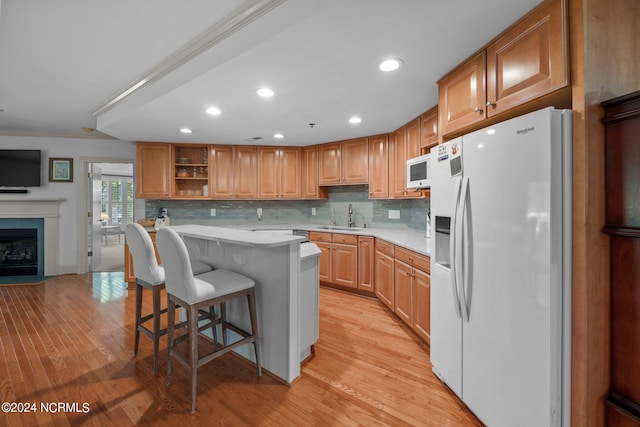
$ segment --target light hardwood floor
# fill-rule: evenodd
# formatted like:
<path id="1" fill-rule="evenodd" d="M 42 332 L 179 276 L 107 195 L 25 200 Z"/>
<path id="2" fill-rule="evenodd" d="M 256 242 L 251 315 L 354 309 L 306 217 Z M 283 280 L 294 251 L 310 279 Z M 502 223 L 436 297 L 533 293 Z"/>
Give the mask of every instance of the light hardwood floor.
<path id="1" fill-rule="evenodd" d="M 162 341 L 159 374 L 152 374 L 152 342 L 143 335 L 138 356 L 133 358 L 134 292 L 126 290 L 121 273 L 97 273 L 59 276 L 37 285 L 0 286 L 0 402 L 35 403 L 36 412 L 0 413 L 0 425 L 15 426 L 48 425 L 126 426 L 134 425 L 185 426 L 205 425 L 218 426 L 307 426 L 449 426 L 482 425 L 431 372 L 427 346 L 412 335 L 408 329 L 376 300 L 321 288 L 320 339 L 315 348 L 315 355 L 303 365 L 301 377 L 290 387 L 267 375 L 257 378 L 254 366 L 235 355 L 225 355 L 199 369 L 197 413 L 189 415 L 188 375 L 180 364 L 174 363 L 171 387 L 165 385 L 166 361 L 166 340 Z M 69 406 L 55 412 L 44 412 L 42 406 L 59 402 Z M 145 294 L 145 310 L 149 310 L 150 294 Z"/>

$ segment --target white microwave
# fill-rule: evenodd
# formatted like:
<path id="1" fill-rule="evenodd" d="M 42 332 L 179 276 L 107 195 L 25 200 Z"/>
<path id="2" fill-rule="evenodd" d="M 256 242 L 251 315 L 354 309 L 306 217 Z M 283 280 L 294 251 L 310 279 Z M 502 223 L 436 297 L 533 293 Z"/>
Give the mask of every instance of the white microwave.
<path id="1" fill-rule="evenodd" d="M 432 176 L 431 155 L 428 154 L 407 160 L 407 169 L 406 173 L 407 181 L 407 188 L 416 189 L 430 188 L 430 183 Z"/>

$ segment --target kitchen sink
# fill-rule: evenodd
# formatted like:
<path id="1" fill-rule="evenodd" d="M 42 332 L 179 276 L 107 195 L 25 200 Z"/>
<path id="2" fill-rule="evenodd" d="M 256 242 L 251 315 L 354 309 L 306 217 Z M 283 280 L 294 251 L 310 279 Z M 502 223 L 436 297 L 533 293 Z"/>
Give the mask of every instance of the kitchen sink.
<path id="1" fill-rule="evenodd" d="M 362 231 L 363 229 L 364 228 L 357 227 L 337 226 L 319 226 L 316 228 L 320 229 L 329 230 L 350 231 Z"/>

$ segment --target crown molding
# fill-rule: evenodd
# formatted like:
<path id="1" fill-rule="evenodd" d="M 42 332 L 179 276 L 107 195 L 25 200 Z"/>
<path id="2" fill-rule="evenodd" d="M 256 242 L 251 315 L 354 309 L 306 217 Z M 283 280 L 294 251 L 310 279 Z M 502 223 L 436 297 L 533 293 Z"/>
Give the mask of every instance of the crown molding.
<path id="1" fill-rule="evenodd" d="M 24 131 L 6 131 L 0 130 L 0 136 L 34 137 L 38 137 L 75 139 L 87 139 L 116 140 L 120 140 L 104 133 L 97 131 L 90 133 L 74 134 L 42 132 Z"/>
<path id="2" fill-rule="evenodd" d="M 286 2 L 286 0 L 252 0 L 244 4 L 229 16 L 215 24 L 179 49 L 145 74 L 137 79 L 129 86 L 123 89 L 92 112 L 94 116 L 99 116 L 107 112 L 161 78 L 167 75 L 218 44 L 224 40 L 277 7 Z"/>

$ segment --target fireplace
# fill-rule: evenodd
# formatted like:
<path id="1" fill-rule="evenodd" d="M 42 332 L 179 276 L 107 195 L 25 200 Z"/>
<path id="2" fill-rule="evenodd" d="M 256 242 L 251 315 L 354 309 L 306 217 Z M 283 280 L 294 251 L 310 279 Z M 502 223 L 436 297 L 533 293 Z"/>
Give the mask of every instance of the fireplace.
<path id="1" fill-rule="evenodd" d="M 60 274 L 60 268 L 58 259 L 59 245 L 59 236 L 60 206 L 65 199 L 0 198 L 0 229 L 38 229 L 37 237 L 38 276 L 47 276 Z"/>
<path id="2" fill-rule="evenodd" d="M 38 275 L 38 228 L 11 228 L 9 229 L 0 229 L 0 276 L 23 276 Z"/>

